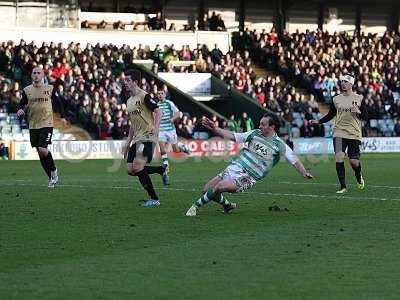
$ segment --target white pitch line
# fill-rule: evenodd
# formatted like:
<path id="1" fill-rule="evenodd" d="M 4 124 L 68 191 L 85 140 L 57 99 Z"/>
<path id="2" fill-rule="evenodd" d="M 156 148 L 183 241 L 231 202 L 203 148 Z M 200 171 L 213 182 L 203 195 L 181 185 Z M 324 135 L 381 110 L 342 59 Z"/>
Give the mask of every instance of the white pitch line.
<path id="1" fill-rule="evenodd" d="M 318 185 L 333 186 L 337 186 L 337 184 L 331 183 L 310 182 L 290 182 L 282 181 L 278 183 L 292 185 Z M 400 186 L 396 186 L 378 185 L 371 185 L 367 183 L 366 186 L 368 187 L 379 188 L 396 189 L 400 189 Z M 354 186 L 355 186 L 355 184 L 349 184 L 347 185 Z"/>
<path id="2" fill-rule="evenodd" d="M 314 198 L 320 198 L 342 200 L 340 199 L 359 200 L 365 200 L 388 201 L 400 201 L 400 199 L 396 198 L 390 198 L 368 197 L 360 197 L 329 195 L 304 194 L 292 193 L 284 193 L 262 192 L 253 192 L 249 191 L 242 194 L 262 195 L 281 196 L 291 197 Z M 118 189 L 116 190 L 125 189 L 129 189 L 137 191 L 141 191 L 142 189 L 131 186 L 103 186 L 86 185 L 64 184 L 60 184 L 55 188 L 67 188 L 100 189 Z M 192 189 L 184 188 L 172 188 L 158 187 L 158 190 L 176 191 L 199 192 L 202 190 L 193 188 Z M 38 186 L 47 187 L 47 185 L 25 184 L 13 184 L 0 184 L 0 186 Z"/>
<path id="3" fill-rule="evenodd" d="M 295 185 L 310 185 L 331 186 L 337 186 L 337 184 L 336 183 L 312 182 L 292 182 L 288 181 L 270 182 L 267 178 L 266 182 L 269 183 L 276 185 L 276 184 Z M 119 183 L 121 182 L 121 180 L 99 180 L 99 181 L 91 179 L 86 179 L 84 178 L 79 180 L 80 182 L 84 181 L 89 182 L 97 182 L 95 183 L 103 182 L 114 183 L 112 182 Z M 367 183 L 367 187 L 377 188 L 394 189 L 400 189 L 400 186 L 380 185 L 371 185 Z M 21 182 L 34 182 L 30 179 L 15 179 L 12 181 Z M 192 180 L 176 179 L 174 179 L 174 182 L 193 182 Z M 0 179 L 0 186 L 2 185 L 1 182 L 5 182 L 9 183 L 11 179 Z M 350 186 L 357 186 L 354 184 L 347 184 Z M 204 182 L 208 179 L 204 178 L 203 180 Z M 9 184 L 12 185 L 14 184 Z"/>

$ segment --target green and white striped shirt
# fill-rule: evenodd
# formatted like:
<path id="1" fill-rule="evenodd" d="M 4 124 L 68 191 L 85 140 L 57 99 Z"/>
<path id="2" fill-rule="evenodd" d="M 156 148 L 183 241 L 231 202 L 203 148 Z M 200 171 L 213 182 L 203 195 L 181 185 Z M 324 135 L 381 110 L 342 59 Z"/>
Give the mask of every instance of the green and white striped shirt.
<path id="1" fill-rule="evenodd" d="M 245 143 L 244 147 L 242 148 L 237 157 L 233 160 L 233 164 L 236 164 L 243 168 L 254 180 L 258 181 L 264 178 L 269 172 L 279 161 L 281 156 L 284 155 L 291 164 L 295 164 L 298 160 L 291 149 L 275 134 L 273 136 L 267 137 L 263 136 L 261 130 L 257 129 L 244 133 L 234 133 L 236 142 Z"/>
<path id="2" fill-rule="evenodd" d="M 171 119 L 175 113 L 179 111 L 178 109 L 172 101 L 166 99 L 158 102 L 158 105 L 162 113 L 162 117 L 160 123 L 159 131 L 168 131 L 175 130 L 175 126 L 173 122 L 171 122 Z"/>

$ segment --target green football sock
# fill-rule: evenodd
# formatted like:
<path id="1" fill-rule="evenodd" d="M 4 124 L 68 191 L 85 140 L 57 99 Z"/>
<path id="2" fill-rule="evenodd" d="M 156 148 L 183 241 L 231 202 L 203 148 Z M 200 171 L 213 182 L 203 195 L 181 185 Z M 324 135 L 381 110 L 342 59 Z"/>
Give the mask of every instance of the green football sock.
<path id="1" fill-rule="evenodd" d="M 213 189 L 211 187 L 207 192 L 194 203 L 194 205 L 198 208 L 209 202 L 214 199 L 215 194 Z"/>
<path id="2" fill-rule="evenodd" d="M 225 207 L 231 205 L 231 204 L 221 193 L 219 197 L 214 197 L 216 198 L 212 200 L 220 204 Z"/>
<path id="3" fill-rule="evenodd" d="M 162 164 L 168 166 L 169 165 L 169 161 L 168 156 L 169 155 L 166 154 L 162 155 Z"/>

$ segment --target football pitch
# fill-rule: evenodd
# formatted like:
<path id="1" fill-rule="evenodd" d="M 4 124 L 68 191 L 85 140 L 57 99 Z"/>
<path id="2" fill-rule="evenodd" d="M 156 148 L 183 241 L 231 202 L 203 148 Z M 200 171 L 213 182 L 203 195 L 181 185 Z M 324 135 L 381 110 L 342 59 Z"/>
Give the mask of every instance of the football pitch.
<path id="1" fill-rule="evenodd" d="M 140 187 L 137 179 L 126 174 L 124 166 L 110 160 L 89 160 L 77 163 L 56 160 L 60 177 L 60 185 L 50 191 L 39 162 L 0 161 L 0 299 L 398 299 L 398 287 L 400 275 L 400 154 L 376 154 L 362 156 L 366 190 L 358 191 L 352 171 L 347 161 L 346 168 L 349 192 L 342 196 L 335 196 L 337 178 L 333 158 L 313 157 L 304 161 L 315 177 L 314 181 L 306 181 L 283 161 L 261 182 L 248 192 L 236 195 L 228 195 L 228 200 L 238 203 L 238 208 L 228 215 L 221 213 L 220 207 L 213 203 L 199 210 L 198 216 L 190 218 L 183 214 L 199 196 L 202 185 L 227 165 L 225 161 L 194 160 L 172 163 L 170 187 L 164 188 L 159 175 L 151 175 L 162 203 L 159 208 L 144 208 L 137 205 L 146 195 Z"/>

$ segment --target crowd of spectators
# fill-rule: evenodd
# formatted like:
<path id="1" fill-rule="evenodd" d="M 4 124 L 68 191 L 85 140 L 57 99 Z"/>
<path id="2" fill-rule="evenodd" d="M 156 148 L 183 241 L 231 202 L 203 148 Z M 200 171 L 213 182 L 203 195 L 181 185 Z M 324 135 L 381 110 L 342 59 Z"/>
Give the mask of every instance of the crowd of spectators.
<path id="1" fill-rule="evenodd" d="M 400 118 L 400 101 L 395 101 L 395 94 L 400 91 L 398 62 L 400 53 L 399 36 L 393 33 L 387 33 L 382 39 L 372 35 L 351 37 L 344 33 L 329 35 L 321 31 L 289 34 L 285 33 L 281 38 L 274 32 L 246 31 L 241 33 L 236 41 L 236 48 L 223 53 L 217 46 L 210 50 L 202 44 L 193 49 L 186 45 L 177 50 L 174 45 L 162 46 L 158 45 L 154 49 L 141 45 L 134 47 L 125 45 L 119 48 L 113 45 L 83 45 L 76 43 L 64 44 L 44 43 L 39 47 L 34 44 L 6 42 L 0 43 L 0 77 L 0 111 L 14 112 L 21 97 L 21 87 L 30 83 L 30 74 L 33 67 L 39 65 L 44 67 L 47 82 L 54 84 L 58 95 L 64 102 L 69 119 L 73 122 L 78 123 L 99 138 L 120 138 L 128 133 L 126 106 L 123 102 L 122 91 L 123 70 L 134 60 L 151 58 L 154 62 L 152 72 L 209 72 L 227 83 L 230 87 L 242 92 L 263 106 L 277 113 L 290 122 L 294 122 L 294 114 L 301 114 L 305 122 L 299 126 L 301 136 L 324 136 L 324 128 L 316 126 L 309 126 L 308 121 L 320 112 L 318 102 L 329 102 L 338 91 L 338 77 L 344 73 L 353 73 L 357 78 L 355 86 L 356 91 L 366 96 L 364 102 L 370 118 L 378 119 L 383 117 Z M 191 116 L 184 114 L 177 126 L 178 133 L 185 137 L 196 137 L 196 132 L 201 132 L 200 116 Z M 257 78 L 252 66 L 252 59 L 259 57 L 275 66 L 282 76 L 268 75 L 264 78 Z M 243 116 L 235 116 L 227 122 L 215 119 L 220 127 L 233 129 L 237 131 L 244 130 L 243 125 L 234 125 L 236 119 L 245 124 Z M 143 77 L 141 84 L 142 88 L 155 95 L 158 88 L 167 88 Z M 294 86 L 301 87 L 310 94 L 301 93 Z M 187 62 L 176 67 L 175 61 Z"/>
<path id="2" fill-rule="evenodd" d="M 39 47 L 32 43 L 27 43 L 23 40 L 18 44 L 11 42 L 4 42 L 0 44 L 0 60 L 1 64 L 0 77 L 0 112 L 16 113 L 21 96 L 22 87 L 31 83 L 30 75 L 33 68 L 39 65 L 43 66 L 45 73 L 45 81 L 54 85 L 57 95 L 63 102 L 68 119 L 73 123 L 78 124 L 93 134 L 95 138 L 104 139 L 110 137 L 118 140 L 128 134 L 128 116 L 124 99 L 122 84 L 124 76 L 123 72 L 132 60 L 152 58 L 162 63 L 162 58 L 168 58 L 171 48 L 166 47 L 162 50 L 158 47 L 152 51 L 148 48 L 141 45 L 133 48 L 126 46 L 119 48 L 112 45 L 82 45 L 74 43 L 67 45 L 51 43 L 44 43 Z M 205 132 L 200 123 L 201 116 L 193 116 L 183 113 L 181 119 L 177 124 L 177 130 L 183 136 L 188 138 L 195 137 L 197 131 Z M 167 87 L 144 77 L 140 83 L 140 87 L 155 96 L 160 87 L 168 93 Z M 178 54 L 183 58 L 191 58 L 193 53 L 184 47 Z M 228 128 L 228 123 L 217 119 L 214 115 L 213 119 L 218 125 Z M 200 45 L 197 51 L 202 52 Z M 241 129 L 240 124 L 237 130 Z"/>
<path id="3" fill-rule="evenodd" d="M 125 30 L 129 28 L 133 30 L 140 30 L 147 31 L 151 30 L 186 31 L 194 31 L 196 28 L 195 24 L 191 24 L 189 21 L 180 28 L 173 22 L 167 23 L 164 17 L 160 11 L 157 11 L 154 17 L 147 16 L 146 21 L 137 22 L 133 21 L 129 22 L 123 22 L 119 20 L 115 22 L 107 22 L 103 20 L 99 22 L 92 22 L 85 20 L 81 22 L 81 29 L 104 29 Z M 210 31 L 226 31 L 225 23 L 223 19 L 221 14 L 214 11 L 210 13 L 208 12 L 204 14 L 202 19 L 200 19 L 197 25 L 197 30 Z"/>
<path id="4" fill-rule="evenodd" d="M 252 67 L 252 61 L 249 50 L 235 51 L 231 47 L 225 55 L 216 45 L 210 52 L 206 47 L 198 45 L 196 49 L 190 50 L 188 46 L 183 46 L 181 50 L 176 50 L 173 46 L 161 48 L 157 45 L 152 57 L 156 63 L 153 66 L 153 72 L 209 72 L 225 82 L 230 86 L 250 97 L 264 107 L 278 114 L 288 121 L 292 122 L 294 118 L 292 113 L 310 114 L 315 113 L 319 113 L 319 106 L 313 94 L 307 96 L 300 93 L 291 85 L 283 82 L 280 76 L 275 75 L 271 75 L 258 79 Z M 312 132 L 312 136 L 324 136 L 323 128 L 310 128 L 307 132 Z M 191 63 L 185 66 L 174 67 L 174 61 L 191 61 Z"/>
<path id="5" fill-rule="evenodd" d="M 199 21 L 198 26 L 198 30 L 213 31 L 226 31 L 225 23 L 223 19 L 222 20 L 222 16 L 219 12 L 218 14 L 214 11 L 213 11 L 210 17 L 209 12 L 204 13 L 203 18 Z"/>
<path id="6" fill-rule="evenodd" d="M 210 51 L 202 44 L 191 50 L 187 45 L 178 50 L 173 46 L 158 46 L 153 49 L 139 45 L 133 48 L 126 46 L 119 48 L 113 46 L 87 45 L 71 44 L 66 47 L 60 44 L 52 43 L 48 45 L 44 44 L 40 48 L 22 41 L 20 45 L 3 43 L 0 52 L 0 58 L 5 56 L 5 66 L 9 66 L 7 70 L 8 76 L 13 81 L 2 80 L 1 88 L 4 95 L 2 99 L 7 105 L 10 111 L 14 111 L 21 95 L 19 81 L 24 86 L 30 82 L 29 73 L 34 66 L 40 64 L 44 65 L 47 80 L 55 85 L 58 93 L 64 100 L 69 118 L 79 123 L 85 128 L 102 138 L 109 136 L 117 138 L 120 131 L 113 133 L 111 129 L 114 124 L 121 124 L 126 127 L 126 109 L 120 98 L 123 71 L 131 60 L 150 58 L 154 60 L 153 70 L 156 74 L 160 70 L 168 72 L 210 72 L 231 86 L 251 97 L 261 105 L 278 113 L 288 120 L 292 120 L 292 112 L 305 112 L 310 109 L 314 112 L 318 112 L 318 105 L 313 97 L 308 101 L 292 87 L 284 85 L 281 81 L 279 76 L 270 76 L 257 79 L 251 65 L 251 60 L 249 52 L 245 50 L 242 54 L 231 49 L 225 54 L 216 46 Z M 148 83 L 144 78 L 143 88 L 150 92 L 155 92 L 157 87 L 154 83 Z M 192 134 L 191 126 L 196 126 L 197 115 L 191 124 L 184 124 L 191 118 L 185 117 L 182 127 L 189 125 L 188 132 Z M 176 68 L 173 67 L 173 61 L 190 61 L 190 65 Z M 118 121 L 121 115 L 125 116 L 125 120 Z"/>
<path id="7" fill-rule="evenodd" d="M 75 123 L 78 123 L 92 133 L 97 138 L 103 138 L 110 136 L 117 138 L 121 135 L 126 135 L 127 116 L 126 107 L 121 97 L 123 73 L 127 63 L 135 59 L 145 57 L 146 50 L 140 46 L 135 49 L 128 47 L 117 48 L 111 45 L 100 46 L 100 45 L 93 46 L 89 44 L 85 46 L 73 43 L 66 45 L 51 43 L 43 43 L 39 48 L 32 43 L 28 44 L 23 40 L 17 45 L 12 42 L 3 42 L 0 46 L 1 73 L 5 75 L 0 78 L 0 110 L 15 113 L 21 96 L 21 87 L 31 84 L 30 75 L 33 68 L 39 65 L 43 66 L 45 74 L 45 81 L 54 85 L 57 94 L 64 104 L 68 119 Z"/>
<path id="8" fill-rule="evenodd" d="M 333 34 L 319 30 L 315 32 L 307 30 L 303 33 L 297 32 L 290 34 L 286 32 L 279 38 L 274 29 L 270 32 L 264 31 L 260 32 L 247 30 L 239 34 L 236 43 L 240 49 L 250 49 L 255 56 L 284 76 L 287 81 L 315 96 L 318 102 L 330 103 L 335 95 L 340 93 L 338 81 L 341 75 L 348 73 L 353 74 L 356 79 L 354 90 L 364 96 L 363 105 L 368 112 L 368 119 L 395 119 L 400 117 L 400 102 L 398 101 L 400 89 L 400 83 L 399 79 L 400 73 L 399 65 L 400 57 L 400 34 L 387 31 L 381 38 L 376 34 L 355 33 L 351 35 L 346 32 L 337 32 Z M 365 119 L 365 124 L 369 127 L 369 122 Z"/>

